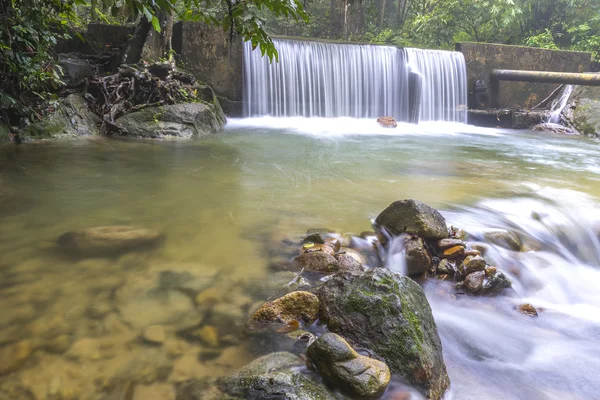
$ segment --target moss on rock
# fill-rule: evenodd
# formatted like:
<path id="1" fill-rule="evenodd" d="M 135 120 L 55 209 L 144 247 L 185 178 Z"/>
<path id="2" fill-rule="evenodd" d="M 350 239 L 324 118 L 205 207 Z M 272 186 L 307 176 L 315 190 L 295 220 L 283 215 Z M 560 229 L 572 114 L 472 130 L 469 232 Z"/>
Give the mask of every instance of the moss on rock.
<path id="1" fill-rule="evenodd" d="M 443 360 L 441 343 L 429 304 L 420 286 L 409 278 L 389 270 L 375 267 L 361 275 L 340 272 L 315 290 L 321 304 L 320 311 L 321 321 L 327 325 L 329 330 L 342 336 L 350 341 L 353 345 L 370 349 L 386 362 L 392 372 L 396 373 L 418 388 L 427 396 L 433 399 L 440 399 L 449 385 L 449 380 Z"/>

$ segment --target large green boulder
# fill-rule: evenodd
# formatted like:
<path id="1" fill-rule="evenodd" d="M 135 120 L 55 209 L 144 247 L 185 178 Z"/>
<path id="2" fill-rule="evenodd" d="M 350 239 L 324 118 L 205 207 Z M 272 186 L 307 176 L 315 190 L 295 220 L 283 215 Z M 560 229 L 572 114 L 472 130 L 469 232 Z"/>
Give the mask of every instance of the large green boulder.
<path id="1" fill-rule="evenodd" d="M 404 233 L 408 233 L 420 236 L 425 239 L 442 239 L 448 237 L 448 231 L 444 217 L 438 211 L 427 205 L 417 200 L 409 199 L 394 202 L 379 214 L 375 221 L 375 227 L 379 230 L 383 230 L 392 235 L 398 235 Z"/>
<path id="2" fill-rule="evenodd" d="M 221 109 L 213 104 L 201 102 L 183 103 L 170 105 L 150 107 L 121 116 L 116 122 L 125 131 L 128 136 L 143 138 L 178 139 L 187 139 L 208 136 L 221 130 L 225 124 Z"/>
<path id="3" fill-rule="evenodd" d="M 76 94 L 71 94 L 61 101 L 56 110 L 40 121 L 32 124 L 20 130 L 19 134 L 25 138 L 42 139 L 49 139 L 72 138 L 81 136 L 96 135 L 100 134 L 100 119 L 88 109 L 87 101 L 80 95 Z"/>
<path id="4" fill-rule="evenodd" d="M 587 135 L 596 136 L 600 134 L 600 87 L 584 86 L 579 86 L 574 88 L 569 101 L 570 105 L 563 112 L 567 120 L 581 133 Z"/>
<path id="5" fill-rule="evenodd" d="M 260 357 L 244 367 L 235 374 L 209 383 L 201 381 L 194 382 L 182 388 L 177 396 L 177 400 L 236 400 L 247 399 L 251 400 L 268 399 L 307 400 L 335 400 L 335 398 L 323 384 L 318 381 L 314 375 L 307 371 L 305 363 L 297 356 L 288 352 L 277 352 Z"/>
<path id="6" fill-rule="evenodd" d="M 341 335 L 353 345 L 371 350 L 389 366 L 392 372 L 399 375 L 431 399 L 440 399 L 449 385 L 449 380 L 443 359 L 441 343 L 429 304 L 421 287 L 409 278 L 384 268 L 374 268 L 361 275 L 355 275 L 348 273 L 339 273 L 315 290 L 320 302 L 320 318 L 330 331 Z"/>

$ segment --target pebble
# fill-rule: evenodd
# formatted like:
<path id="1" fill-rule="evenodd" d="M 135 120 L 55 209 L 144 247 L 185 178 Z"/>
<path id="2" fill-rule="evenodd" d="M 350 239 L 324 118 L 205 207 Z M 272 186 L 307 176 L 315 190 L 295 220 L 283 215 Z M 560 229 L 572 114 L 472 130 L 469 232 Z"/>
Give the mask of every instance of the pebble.
<path id="1" fill-rule="evenodd" d="M 22 341 L 2 347 L 0 349 L 0 360 L 3 360 L 0 364 L 0 375 L 5 375 L 13 372 L 19 368 L 31 354 L 33 350 L 30 340 L 22 340 Z"/>
<path id="2" fill-rule="evenodd" d="M 161 344 L 165 342 L 166 338 L 165 328 L 161 325 L 152 325 L 145 328 L 142 335 L 143 339 L 147 342 L 157 344 Z"/>
<path id="3" fill-rule="evenodd" d="M 218 347 L 220 343 L 218 333 L 215 327 L 208 325 L 206 325 L 195 332 L 197 337 L 203 341 L 207 345 L 211 347 Z"/>

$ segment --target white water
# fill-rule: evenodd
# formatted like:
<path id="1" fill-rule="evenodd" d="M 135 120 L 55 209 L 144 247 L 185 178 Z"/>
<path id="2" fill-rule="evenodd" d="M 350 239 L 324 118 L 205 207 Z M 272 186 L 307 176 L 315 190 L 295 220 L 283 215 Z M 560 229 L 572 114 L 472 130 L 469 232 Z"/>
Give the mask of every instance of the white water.
<path id="1" fill-rule="evenodd" d="M 485 230 L 492 228 L 511 229 L 524 238 L 529 251 L 517 253 L 493 245 L 485 258 L 507 274 L 513 283 L 514 292 L 494 298 L 451 295 L 450 282 L 446 291 L 433 284 L 426 285 L 426 290 L 443 343 L 445 360 L 452 383 L 447 399 L 596 399 L 600 388 L 595 372 L 600 370 L 600 294 L 597 289 L 600 278 L 600 243 L 598 237 L 600 210 L 594 199 L 580 192 L 569 190 L 533 186 L 534 193 L 525 196 L 481 201 L 475 207 L 463 207 L 444 213 L 450 223 L 463 227 L 477 239 L 481 239 Z M 539 317 L 533 318 L 518 314 L 514 307 L 528 302 L 538 308 Z"/>
<path id="2" fill-rule="evenodd" d="M 552 103 L 551 112 L 550 117 L 548 122 L 555 124 L 560 124 L 561 114 L 565 107 L 570 97 L 573 90 L 573 85 L 566 85 L 563 90 L 560 98 Z"/>
<path id="3" fill-rule="evenodd" d="M 253 51 L 250 43 L 244 44 L 244 99 L 246 116 L 303 117 L 337 117 L 376 118 L 382 116 L 393 116 L 399 121 L 409 121 L 409 75 L 407 62 L 411 63 L 411 69 L 422 76 L 423 95 L 420 102 L 422 110 L 420 121 L 441 121 L 466 122 L 466 71 L 463 54 L 455 52 L 408 49 L 400 49 L 388 46 L 340 44 L 306 41 L 275 39 L 274 42 L 279 54 L 279 62 L 271 62 L 258 51 Z"/>

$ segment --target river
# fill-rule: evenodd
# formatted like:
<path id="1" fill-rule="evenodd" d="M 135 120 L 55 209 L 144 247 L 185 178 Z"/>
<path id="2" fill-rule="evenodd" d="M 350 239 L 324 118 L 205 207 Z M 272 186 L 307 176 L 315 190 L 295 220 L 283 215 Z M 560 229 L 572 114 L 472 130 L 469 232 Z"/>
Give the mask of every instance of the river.
<path id="1" fill-rule="evenodd" d="M 514 291 L 504 296 L 486 298 L 455 295 L 448 282 L 427 281 L 424 286 L 438 326 L 451 383 L 446 399 L 598 399 L 600 362 L 600 148 L 597 139 L 485 128 L 445 123 L 400 124 L 396 129 L 382 129 L 369 119 L 265 118 L 230 120 L 224 133 L 200 141 L 134 141 L 99 138 L 0 146 L 0 353 L 24 358 L 0 379 L 0 399 L 100 399 L 136 371 L 155 397 L 136 395 L 140 399 L 172 399 L 175 383 L 231 373 L 257 355 L 241 332 L 249 310 L 269 295 L 269 283 L 282 277 L 268 268 L 273 239 L 322 227 L 355 234 L 372 229 L 371 220 L 395 199 L 416 198 L 440 210 L 449 223 L 477 236 L 489 228 L 511 228 L 523 238 L 528 251 L 517 253 L 494 247 L 488 258 L 511 278 Z M 163 232 L 166 241 L 154 250 L 89 258 L 74 257 L 63 253 L 55 241 L 66 232 L 97 225 L 133 225 Z M 210 307 L 180 297 L 161 302 L 138 295 L 164 270 L 199 276 L 198 291 L 211 298 Z M 221 343 L 214 346 L 175 335 L 190 314 L 201 318 L 197 323 L 216 327 Z M 138 337 L 147 324 L 165 325 L 166 340 L 163 346 L 150 346 Z M 540 310 L 535 319 L 514 311 L 517 304 L 531 303 Z M 23 354 L 2 352 L 1 347 L 18 341 L 25 342 Z"/>

